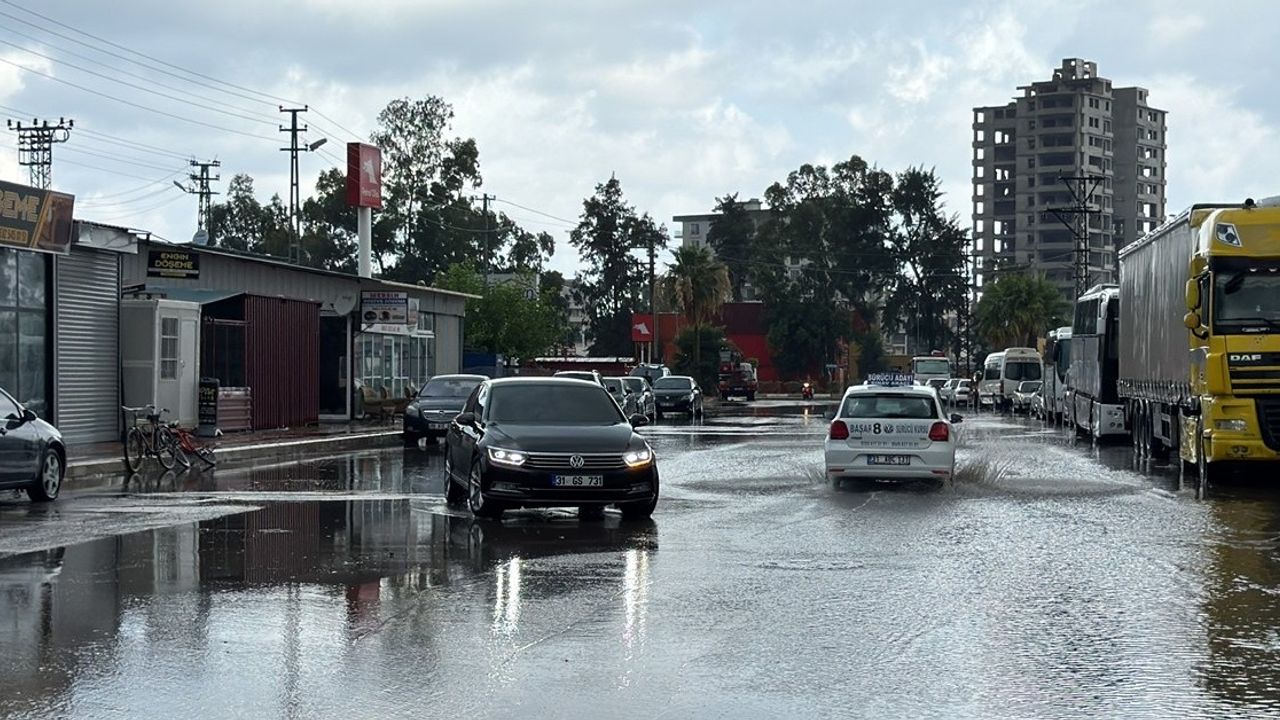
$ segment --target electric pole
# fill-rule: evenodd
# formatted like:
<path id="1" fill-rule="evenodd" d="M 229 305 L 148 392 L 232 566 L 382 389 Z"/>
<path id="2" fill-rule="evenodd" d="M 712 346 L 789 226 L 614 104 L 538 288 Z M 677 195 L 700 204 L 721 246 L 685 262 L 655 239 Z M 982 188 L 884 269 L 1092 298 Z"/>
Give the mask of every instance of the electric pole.
<path id="1" fill-rule="evenodd" d="M 290 153 L 291 168 L 290 183 L 289 206 L 291 233 L 291 239 L 289 251 L 289 261 L 301 264 L 300 227 L 299 153 L 314 151 L 327 142 L 327 138 L 322 138 L 310 144 L 300 144 L 299 139 L 301 134 L 308 131 L 307 125 L 299 126 L 298 115 L 308 111 L 308 105 L 301 108 L 287 108 L 279 106 L 280 112 L 290 114 L 290 123 L 288 127 L 281 125 L 279 131 L 290 135 L 290 146 L 279 150 Z"/>
<path id="2" fill-rule="evenodd" d="M 1076 299 L 1087 292 L 1091 285 L 1089 227 L 1088 219 L 1092 213 L 1101 212 L 1092 203 L 1095 192 L 1104 180 L 1104 176 L 1092 175 L 1058 178 L 1069 190 L 1074 202 L 1071 206 L 1050 208 L 1049 212 L 1053 214 L 1058 221 L 1072 231 L 1074 242 L 1074 286 Z"/>
<path id="3" fill-rule="evenodd" d="M 658 313 L 656 302 L 656 235 L 650 234 L 648 249 L 648 262 L 650 293 L 650 306 L 652 327 L 650 328 L 651 342 L 649 361 L 650 365 L 656 362 L 658 347 L 657 329 Z"/>
<path id="4" fill-rule="evenodd" d="M 194 170 L 187 177 L 194 183 L 194 187 L 188 187 L 174 181 L 175 185 L 184 192 L 198 196 L 198 230 L 193 241 L 199 244 L 200 231 L 205 231 L 205 244 L 212 246 L 216 244 L 214 240 L 209 233 L 209 227 L 211 208 L 211 199 L 213 195 L 220 194 L 210 188 L 210 183 L 220 180 L 220 174 L 211 175 L 210 171 L 220 167 L 220 161 L 215 160 L 203 162 L 192 160 L 188 163 Z"/>
<path id="5" fill-rule="evenodd" d="M 31 125 L 25 125 L 21 122 L 7 121 L 7 127 L 18 134 L 19 165 L 28 168 L 30 185 L 42 189 L 51 188 L 52 170 L 52 150 L 54 144 L 66 142 L 74 125 L 74 120 L 60 118 L 55 125 L 46 120 L 33 119 Z"/>
<path id="6" fill-rule="evenodd" d="M 489 211 L 489 207 L 490 200 L 497 198 L 486 193 L 482 195 L 482 205 L 485 222 L 484 242 L 485 246 L 485 266 L 484 276 L 486 289 L 489 286 L 491 269 L 496 265 L 494 256 L 492 224 Z"/>

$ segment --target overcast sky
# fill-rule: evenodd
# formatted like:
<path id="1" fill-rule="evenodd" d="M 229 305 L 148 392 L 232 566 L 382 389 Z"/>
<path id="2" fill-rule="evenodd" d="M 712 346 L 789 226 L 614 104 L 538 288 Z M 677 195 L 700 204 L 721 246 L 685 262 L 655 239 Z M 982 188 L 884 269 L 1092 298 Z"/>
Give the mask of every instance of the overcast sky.
<path id="1" fill-rule="evenodd" d="M 1118 86 L 1144 85 L 1154 106 L 1168 110 L 1169 212 L 1195 202 L 1276 195 L 1280 101 L 1272 90 L 1280 52 L 1273 36 L 1280 6 L 1267 1 L 1206 4 L 1187 0 L 1051 3 L 1026 1 L 772 2 L 662 0 L 497 2 L 490 0 L 227 0 L 210 4 L 149 0 L 0 0 L 0 112 L 74 117 L 79 130 L 55 150 L 55 187 L 77 194 L 77 215 L 151 230 L 166 238 L 185 241 L 195 229 L 195 200 L 173 188 L 167 176 L 183 168 L 185 156 L 221 159 L 224 182 L 236 171 L 253 175 L 262 198 L 287 193 L 288 167 L 272 101 L 259 93 L 311 105 L 312 140 L 329 136 L 328 152 L 339 158 L 345 141 L 366 138 L 378 111 L 391 97 L 439 94 L 456 107 L 455 134 L 477 138 L 486 192 L 560 218 L 575 219 L 594 186 L 615 171 L 632 203 L 671 226 L 672 215 L 706 211 L 726 192 L 752 198 L 802 163 L 834 163 L 855 153 L 884 168 L 935 167 L 944 180 L 949 207 L 968 224 L 971 107 L 1006 102 L 1021 84 L 1048 77 L 1063 57 L 1087 57 Z M 74 41 L 140 60 L 77 30 L 246 89 L 220 94 L 207 79 L 161 74 Z M 559 241 L 555 268 L 576 268 L 566 223 L 500 204 L 530 229 L 551 230 Z M 0 179 L 26 181 L 17 164 L 13 132 L 0 140 Z M 331 159 L 316 153 L 303 158 L 304 194 Z M 163 97 L 76 69 L 74 65 L 175 98 Z M 116 138 L 148 145 L 147 151 L 119 144 Z M 70 28 L 27 14 L 28 7 Z"/>

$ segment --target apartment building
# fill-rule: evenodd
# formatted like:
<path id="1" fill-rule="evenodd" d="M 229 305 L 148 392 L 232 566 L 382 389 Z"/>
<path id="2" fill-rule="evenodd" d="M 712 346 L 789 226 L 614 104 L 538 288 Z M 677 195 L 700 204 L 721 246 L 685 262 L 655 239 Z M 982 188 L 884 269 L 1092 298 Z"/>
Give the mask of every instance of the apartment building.
<path id="1" fill-rule="evenodd" d="M 1041 272 L 1060 287 L 1067 299 L 1074 299 L 1076 246 L 1075 233 L 1062 220 L 1077 220 L 1087 226 L 1087 284 L 1115 281 L 1117 250 L 1160 224 L 1165 216 L 1166 112 L 1149 106 L 1147 89 L 1136 87 L 1114 88 L 1110 80 L 1099 76 L 1095 62 L 1067 57 L 1049 79 L 1017 88 L 1021 94 L 1005 105 L 973 108 L 973 245 L 978 289 L 1002 272 Z M 1089 212 L 1077 215 L 1055 213 L 1055 209 L 1075 207 L 1081 194 L 1087 194 Z"/>

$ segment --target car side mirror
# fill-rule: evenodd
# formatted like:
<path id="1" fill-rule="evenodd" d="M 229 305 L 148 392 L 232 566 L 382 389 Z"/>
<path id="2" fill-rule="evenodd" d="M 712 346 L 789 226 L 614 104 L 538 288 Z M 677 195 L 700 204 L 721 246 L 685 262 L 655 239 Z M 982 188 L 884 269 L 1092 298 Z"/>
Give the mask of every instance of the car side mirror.
<path id="1" fill-rule="evenodd" d="M 1186 281 L 1185 288 L 1186 304 L 1188 309 L 1194 311 L 1200 307 L 1200 291 L 1198 279 L 1193 278 Z"/>
<path id="2" fill-rule="evenodd" d="M 464 427 L 474 427 L 476 423 L 476 417 L 474 412 L 464 412 L 459 414 L 455 418 L 455 422 Z"/>
<path id="3" fill-rule="evenodd" d="M 1186 328 L 1193 331 L 1198 330 L 1202 325 L 1202 319 L 1197 311 L 1192 310 L 1184 315 L 1183 321 Z"/>
<path id="4" fill-rule="evenodd" d="M 950 419 L 951 424 L 958 424 L 963 422 L 963 417 L 958 414 L 951 414 Z"/>
<path id="5" fill-rule="evenodd" d="M 38 419 L 38 415 L 35 411 L 28 408 L 23 408 L 22 420 L 27 423 L 32 422 Z"/>
<path id="6" fill-rule="evenodd" d="M 632 427 L 635 428 L 643 427 L 648 425 L 649 421 L 647 417 L 641 414 L 634 414 L 630 416 L 629 421 Z"/>

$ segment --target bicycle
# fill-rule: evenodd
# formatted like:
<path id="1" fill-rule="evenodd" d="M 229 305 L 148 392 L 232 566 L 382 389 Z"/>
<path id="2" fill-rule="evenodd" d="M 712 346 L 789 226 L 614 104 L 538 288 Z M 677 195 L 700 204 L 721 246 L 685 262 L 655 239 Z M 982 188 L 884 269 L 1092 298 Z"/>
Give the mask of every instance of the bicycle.
<path id="1" fill-rule="evenodd" d="M 161 414 L 169 412 L 168 409 L 157 409 L 155 405 L 150 404 L 140 407 L 120 406 L 123 411 L 131 416 L 131 422 L 125 438 L 124 447 L 124 457 L 127 468 L 133 473 L 139 472 L 147 456 L 155 457 L 166 470 L 173 469 L 177 461 L 178 443 L 170 429 L 160 422 Z M 146 423 L 143 427 L 138 425 L 138 414 L 146 413 Z"/>
<path id="2" fill-rule="evenodd" d="M 197 440 L 195 435 L 174 422 L 168 425 L 169 429 L 176 437 L 177 443 L 175 455 L 177 462 L 185 468 L 191 468 L 191 455 L 195 456 L 211 468 L 216 466 L 217 460 L 214 454 L 215 446 L 211 444 L 204 444 Z"/>

